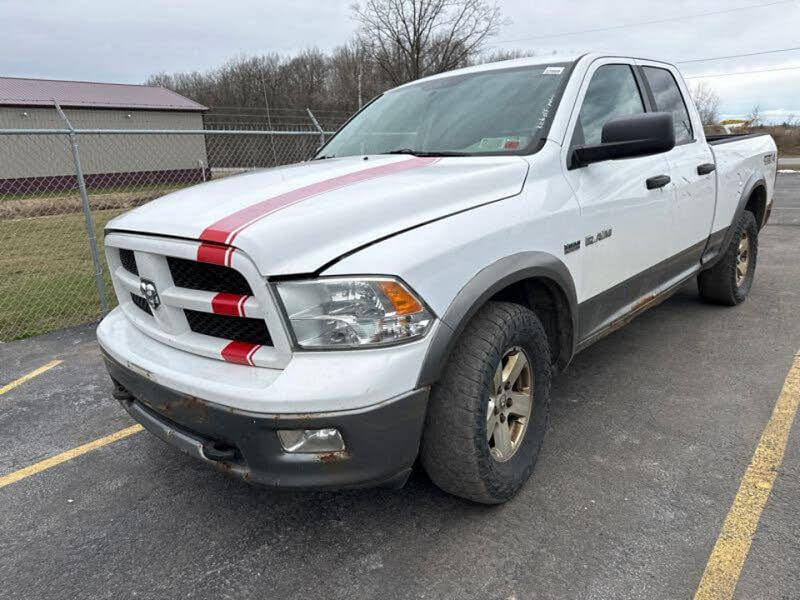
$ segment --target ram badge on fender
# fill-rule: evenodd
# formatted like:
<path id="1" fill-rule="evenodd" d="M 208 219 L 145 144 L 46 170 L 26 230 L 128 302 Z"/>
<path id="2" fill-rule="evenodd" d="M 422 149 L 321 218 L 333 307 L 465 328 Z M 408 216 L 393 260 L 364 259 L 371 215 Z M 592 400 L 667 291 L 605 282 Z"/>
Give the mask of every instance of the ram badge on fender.
<path id="1" fill-rule="evenodd" d="M 744 301 L 754 282 L 759 233 L 770 213 L 776 172 L 775 143 L 768 135 L 706 137 L 683 78 L 674 66 L 660 61 L 592 54 L 556 61 L 528 58 L 472 67 L 419 80 L 384 93 L 365 107 L 307 163 L 246 173 L 174 192 L 112 220 L 104 241 L 119 306 L 100 323 L 97 334 L 119 401 L 135 420 L 169 444 L 252 483 L 290 488 L 337 488 L 404 484 L 418 456 L 432 480 L 446 491 L 482 503 L 508 500 L 529 478 L 547 429 L 551 379 L 582 349 L 663 299 L 690 278 L 697 278 L 703 298 L 732 306 Z"/>

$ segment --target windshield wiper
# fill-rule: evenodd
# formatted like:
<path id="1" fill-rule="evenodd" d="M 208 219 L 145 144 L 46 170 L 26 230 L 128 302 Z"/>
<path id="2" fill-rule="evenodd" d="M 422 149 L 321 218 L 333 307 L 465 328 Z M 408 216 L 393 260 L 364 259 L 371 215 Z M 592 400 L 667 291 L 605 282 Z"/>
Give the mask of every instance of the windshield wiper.
<path id="1" fill-rule="evenodd" d="M 323 160 L 328 159 L 335 158 L 335 155 L 331 154 L 332 155 L 326 155 L 318 156 L 312 159 L 313 160 Z"/>
<path id="2" fill-rule="evenodd" d="M 436 157 L 459 156 L 471 156 L 471 154 L 466 152 L 446 151 L 418 151 L 406 148 L 397 149 L 381 153 L 382 154 L 408 154 L 419 157 Z"/>

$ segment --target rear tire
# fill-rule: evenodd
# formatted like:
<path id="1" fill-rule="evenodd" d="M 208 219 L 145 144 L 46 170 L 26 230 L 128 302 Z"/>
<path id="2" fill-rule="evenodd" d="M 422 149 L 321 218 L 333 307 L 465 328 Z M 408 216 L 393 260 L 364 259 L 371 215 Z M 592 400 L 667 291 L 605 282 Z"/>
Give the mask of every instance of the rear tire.
<path id="1" fill-rule="evenodd" d="M 485 504 L 499 504 L 512 497 L 528 479 L 533 469 L 548 425 L 551 370 L 548 339 L 538 317 L 527 308 L 508 302 L 488 302 L 467 326 L 451 355 L 442 378 L 433 388 L 421 445 L 421 461 L 430 478 L 443 490 L 455 495 Z"/>
<path id="2" fill-rule="evenodd" d="M 698 274 L 698 285 L 701 296 L 709 302 L 731 306 L 737 305 L 745 300 L 751 288 L 753 283 L 758 251 L 758 229 L 754 215 L 750 212 L 745 210 L 735 225 L 734 232 L 722 258 L 711 268 Z"/>

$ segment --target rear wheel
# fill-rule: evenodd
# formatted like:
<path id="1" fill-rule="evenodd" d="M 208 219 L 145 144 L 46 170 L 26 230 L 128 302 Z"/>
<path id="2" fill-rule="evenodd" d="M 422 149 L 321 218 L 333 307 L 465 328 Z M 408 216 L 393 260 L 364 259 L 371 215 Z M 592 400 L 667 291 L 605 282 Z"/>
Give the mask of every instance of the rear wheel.
<path id="1" fill-rule="evenodd" d="M 530 476 L 547 428 L 551 372 L 548 340 L 540 321 L 531 310 L 516 304 L 490 301 L 469 323 L 453 351 L 442 379 L 432 391 L 421 449 L 422 464 L 433 481 L 445 491 L 478 502 L 490 504 L 504 502 L 514 495 Z"/>
<path id="2" fill-rule="evenodd" d="M 738 304 L 745 300 L 753 284 L 758 248 L 758 229 L 754 215 L 748 211 L 744 211 L 735 226 L 734 232 L 722 258 L 710 269 L 700 273 L 698 277 L 698 284 L 700 293 L 703 298 L 711 302 L 733 306 Z"/>

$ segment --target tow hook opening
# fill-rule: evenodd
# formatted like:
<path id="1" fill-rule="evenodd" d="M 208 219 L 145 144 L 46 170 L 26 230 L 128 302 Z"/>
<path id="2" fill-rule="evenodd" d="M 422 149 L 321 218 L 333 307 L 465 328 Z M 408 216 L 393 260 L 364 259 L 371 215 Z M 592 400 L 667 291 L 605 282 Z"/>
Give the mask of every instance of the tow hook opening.
<path id="1" fill-rule="evenodd" d="M 236 448 L 219 441 L 212 440 L 204 443 L 203 446 L 203 453 L 209 460 L 216 461 L 232 461 L 236 456 Z"/>
<path id="2" fill-rule="evenodd" d="M 121 401 L 129 401 L 133 400 L 133 397 L 124 386 L 122 386 L 119 382 L 112 378 L 112 383 L 113 387 L 112 391 L 112 395 L 116 400 Z"/>

